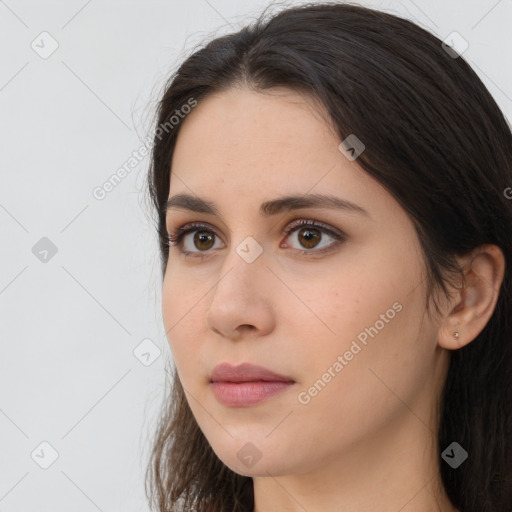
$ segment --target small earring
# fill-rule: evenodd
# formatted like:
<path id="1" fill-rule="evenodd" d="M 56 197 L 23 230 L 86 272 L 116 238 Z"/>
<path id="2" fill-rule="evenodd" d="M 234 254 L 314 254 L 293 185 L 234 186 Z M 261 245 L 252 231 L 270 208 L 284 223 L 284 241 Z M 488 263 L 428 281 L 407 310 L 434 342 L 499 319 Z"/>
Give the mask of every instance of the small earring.
<path id="1" fill-rule="evenodd" d="M 457 339 L 459 338 L 459 332 L 457 331 L 453 333 L 454 338 Z"/>

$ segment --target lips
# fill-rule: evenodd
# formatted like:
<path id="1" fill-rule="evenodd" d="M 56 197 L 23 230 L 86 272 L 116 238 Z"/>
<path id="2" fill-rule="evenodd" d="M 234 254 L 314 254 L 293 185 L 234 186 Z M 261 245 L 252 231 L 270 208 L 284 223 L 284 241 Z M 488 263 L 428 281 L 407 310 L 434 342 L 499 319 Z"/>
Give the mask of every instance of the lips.
<path id="1" fill-rule="evenodd" d="M 291 377 L 278 374 L 263 367 L 245 363 L 235 366 L 233 366 L 228 363 L 223 363 L 218 365 L 214 368 L 210 377 L 210 386 L 215 397 L 222 405 L 230 407 L 247 407 L 255 405 L 265 401 L 278 394 L 292 387 L 295 382 Z"/>
<path id="2" fill-rule="evenodd" d="M 218 365 L 214 368 L 210 377 L 210 382 L 230 382 L 234 383 L 263 381 L 270 382 L 284 382 L 291 383 L 295 382 L 291 377 L 278 374 L 263 367 L 245 363 L 235 366 L 228 363 L 223 363 Z"/>

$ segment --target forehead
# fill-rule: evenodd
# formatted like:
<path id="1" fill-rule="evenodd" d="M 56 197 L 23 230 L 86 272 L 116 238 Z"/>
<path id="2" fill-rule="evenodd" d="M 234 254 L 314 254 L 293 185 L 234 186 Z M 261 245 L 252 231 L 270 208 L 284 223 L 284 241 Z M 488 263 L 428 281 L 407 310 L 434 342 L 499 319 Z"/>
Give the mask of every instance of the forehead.
<path id="1" fill-rule="evenodd" d="M 326 115 L 314 100 L 288 89 L 277 89 L 264 93 L 238 88 L 216 93 L 201 100 L 191 113 L 182 121 L 171 165 L 170 196 L 185 194 L 217 199 L 221 204 L 252 204 L 257 210 L 264 201 L 278 197 L 312 193 L 336 195 L 360 205 L 368 211 L 389 207 L 389 201 L 394 201 L 386 191 L 354 161 L 350 161 L 337 149 L 341 141 L 329 124 Z"/>
<path id="2" fill-rule="evenodd" d="M 189 179 L 196 181 L 234 180 L 238 177 L 264 179 L 268 185 L 272 185 L 272 178 L 285 176 L 297 180 L 304 179 L 310 183 L 315 177 L 315 171 L 326 173 L 339 158 L 338 141 L 333 131 L 329 128 L 314 102 L 302 95 L 286 89 L 278 89 L 262 93 L 240 88 L 223 91 L 207 97 L 182 121 L 172 161 L 172 171 L 186 173 Z"/>

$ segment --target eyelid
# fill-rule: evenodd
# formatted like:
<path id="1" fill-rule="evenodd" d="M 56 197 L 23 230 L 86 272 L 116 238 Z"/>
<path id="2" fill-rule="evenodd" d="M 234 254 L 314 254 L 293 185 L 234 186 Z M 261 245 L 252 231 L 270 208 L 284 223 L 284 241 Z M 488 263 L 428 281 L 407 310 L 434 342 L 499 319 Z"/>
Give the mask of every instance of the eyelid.
<path id="1" fill-rule="evenodd" d="M 322 222 L 311 219 L 305 219 L 300 218 L 290 222 L 287 227 L 283 229 L 283 234 L 289 234 L 296 229 L 301 226 L 311 226 L 317 228 L 323 232 L 325 232 L 331 236 L 339 239 L 347 237 L 344 233 Z"/>

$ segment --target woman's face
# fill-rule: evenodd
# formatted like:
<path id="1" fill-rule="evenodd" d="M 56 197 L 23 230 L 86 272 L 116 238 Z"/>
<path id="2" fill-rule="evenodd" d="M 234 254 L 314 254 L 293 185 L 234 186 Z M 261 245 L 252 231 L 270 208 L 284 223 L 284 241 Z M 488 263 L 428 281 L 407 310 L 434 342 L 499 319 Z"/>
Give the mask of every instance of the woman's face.
<path id="1" fill-rule="evenodd" d="M 163 318 L 172 353 L 193 415 L 218 457 L 236 473 L 253 476 L 301 474 L 349 460 L 353 471 L 369 457 L 392 446 L 397 435 L 411 447 L 432 425 L 431 411 L 444 382 L 448 354 L 437 346 L 437 324 L 426 316 L 423 259 L 412 221 L 389 193 L 338 148 L 341 141 L 330 131 L 314 103 L 285 88 L 259 93 L 240 88 L 218 93 L 199 102 L 183 122 L 173 157 L 169 199 L 184 193 L 214 206 L 215 213 L 176 206 L 168 209 L 167 228 L 171 234 L 190 223 L 199 223 L 170 251 L 163 287 Z M 221 363 L 258 365 L 289 379 L 289 384 L 211 383 L 212 370 Z M 313 196 L 326 195 L 339 201 L 313 206 L 305 204 Z M 282 202 L 262 209 L 262 205 L 291 196 L 298 198 L 294 203 Z M 301 220 L 318 225 L 301 226 Z M 343 200 L 357 206 L 343 207 Z"/>

